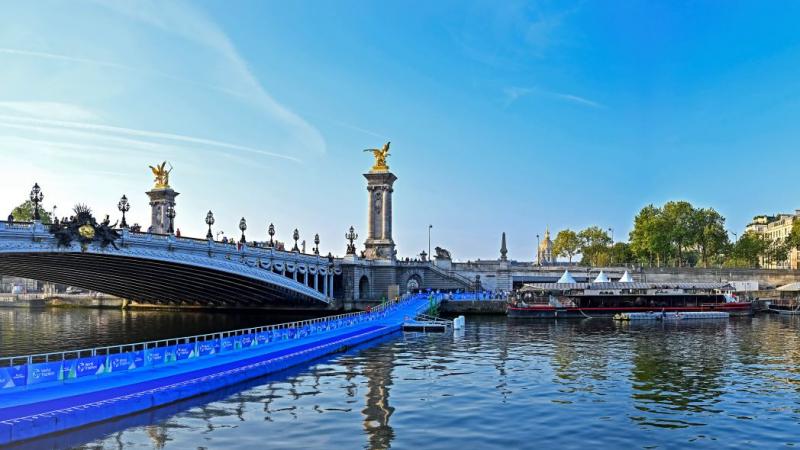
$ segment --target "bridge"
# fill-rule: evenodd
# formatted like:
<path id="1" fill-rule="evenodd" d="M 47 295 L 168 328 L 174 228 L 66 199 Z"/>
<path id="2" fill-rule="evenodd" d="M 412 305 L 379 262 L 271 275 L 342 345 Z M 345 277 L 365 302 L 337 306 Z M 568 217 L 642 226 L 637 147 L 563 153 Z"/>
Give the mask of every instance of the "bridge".
<path id="1" fill-rule="evenodd" d="M 0 222 L 0 273 L 67 285 L 101 292 L 144 304 L 165 305 L 230 306 L 247 307 L 262 306 L 285 307 L 325 307 L 332 302 L 334 276 L 342 273 L 335 261 L 326 257 L 259 247 L 249 244 L 223 243 L 212 240 L 178 237 L 172 234 L 141 233 L 122 228 L 113 244 L 104 246 L 97 240 L 87 243 L 74 241 L 64 246 L 49 229 L 38 221 L 24 223 L 16 222 Z"/>

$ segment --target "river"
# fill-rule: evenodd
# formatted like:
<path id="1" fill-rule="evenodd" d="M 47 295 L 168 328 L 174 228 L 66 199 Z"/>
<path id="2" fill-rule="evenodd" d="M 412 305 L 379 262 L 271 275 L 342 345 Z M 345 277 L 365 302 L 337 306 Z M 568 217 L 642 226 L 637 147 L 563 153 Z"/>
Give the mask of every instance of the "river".
<path id="1" fill-rule="evenodd" d="M 606 320 L 514 322 L 497 316 L 470 316 L 465 330 L 446 334 L 399 334 L 295 369 L 153 411 L 28 444 L 34 446 L 101 448 L 251 448 L 434 449 L 585 448 L 596 443 L 611 448 L 665 448 L 774 447 L 800 444 L 800 320 L 777 316 L 645 325 L 619 324 Z M 276 318 L 267 315 L 170 312 L 132 312 L 85 310 L 0 310 L 1 352 L 24 353 L 37 347 L 24 341 L 57 337 L 62 346 L 88 346 L 120 339 L 130 342 L 148 337 L 167 337 L 252 325 Z"/>

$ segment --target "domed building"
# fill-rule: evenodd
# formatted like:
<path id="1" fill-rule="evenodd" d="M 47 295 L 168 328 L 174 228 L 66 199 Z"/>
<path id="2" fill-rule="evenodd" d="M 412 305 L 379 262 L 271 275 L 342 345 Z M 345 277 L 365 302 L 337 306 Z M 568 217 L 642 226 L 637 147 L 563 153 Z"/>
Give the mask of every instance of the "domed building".
<path id="1" fill-rule="evenodd" d="M 553 254 L 553 243 L 550 237 L 549 226 L 545 230 L 544 238 L 540 241 L 537 254 L 537 261 L 539 265 L 546 265 L 553 264 L 555 261 Z"/>

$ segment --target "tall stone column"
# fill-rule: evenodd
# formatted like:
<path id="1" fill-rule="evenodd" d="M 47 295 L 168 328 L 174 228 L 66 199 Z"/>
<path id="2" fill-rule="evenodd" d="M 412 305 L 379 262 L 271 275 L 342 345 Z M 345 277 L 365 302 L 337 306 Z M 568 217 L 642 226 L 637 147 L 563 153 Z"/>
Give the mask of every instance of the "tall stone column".
<path id="1" fill-rule="evenodd" d="M 180 194 L 168 186 L 161 188 L 157 187 L 146 193 L 150 199 L 151 213 L 151 225 L 148 231 L 153 233 L 166 234 L 168 230 L 169 226 L 168 207 L 175 208 L 175 198 Z"/>
<path id="2" fill-rule="evenodd" d="M 393 184 L 397 177 L 387 170 L 373 170 L 363 175 L 367 180 L 367 189 L 369 196 L 368 219 L 368 233 L 365 243 L 365 255 L 367 259 L 382 259 L 393 260 L 395 256 L 395 244 L 392 238 L 392 202 Z"/>

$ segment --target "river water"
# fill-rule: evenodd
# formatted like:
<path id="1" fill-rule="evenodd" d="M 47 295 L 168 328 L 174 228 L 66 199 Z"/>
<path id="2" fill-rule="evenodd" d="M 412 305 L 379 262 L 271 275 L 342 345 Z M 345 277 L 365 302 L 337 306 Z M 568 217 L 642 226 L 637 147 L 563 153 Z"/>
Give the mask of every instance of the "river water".
<path id="1" fill-rule="evenodd" d="M 465 330 L 446 334 L 398 334 L 350 351 L 222 391 L 135 416 L 28 444 L 35 447 L 134 448 L 288 448 L 382 449 L 387 448 L 439 449 L 584 448 L 598 444 L 610 448 L 766 448 L 800 445 L 800 321 L 791 317 L 767 316 L 726 320 L 641 325 L 616 323 L 606 320 L 516 322 L 500 317 L 471 317 Z M 30 337 L 59 335 L 70 344 L 89 345 L 103 339 L 122 339 L 121 333 L 162 337 L 250 325 L 264 316 L 174 312 L 135 312 L 76 310 L 39 312 L 0 310 L 3 353 L 22 343 L 16 333 L 27 332 Z M 24 323 L 10 334 L 6 326 Z"/>

